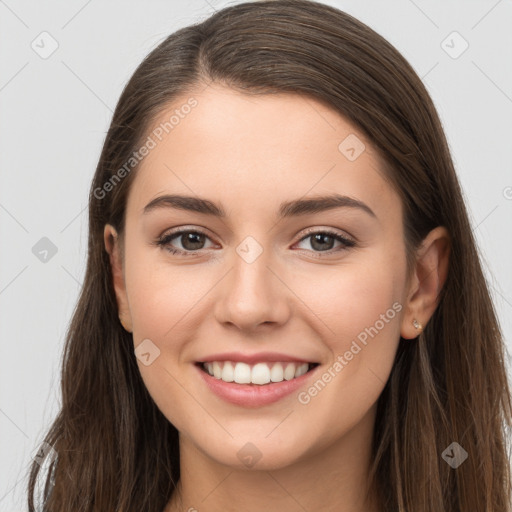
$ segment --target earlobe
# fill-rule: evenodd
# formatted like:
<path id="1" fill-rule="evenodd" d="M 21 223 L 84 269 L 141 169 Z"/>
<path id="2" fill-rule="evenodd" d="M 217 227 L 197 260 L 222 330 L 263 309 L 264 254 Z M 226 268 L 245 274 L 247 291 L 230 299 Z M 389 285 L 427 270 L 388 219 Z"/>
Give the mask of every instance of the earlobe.
<path id="1" fill-rule="evenodd" d="M 431 231 L 423 241 L 417 252 L 413 278 L 408 293 L 408 298 L 401 326 L 401 337 L 407 339 L 414 339 L 420 334 L 433 314 L 439 302 L 440 294 L 446 280 L 448 272 L 450 247 L 450 237 L 446 228 L 439 226 Z"/>
<path id="2" fill-rule="evenodd" d="M 104 242 L 106 251 L 109 255 L 111 271 L 113 278 L 113 284 L 116 296 L 119 320 L 124 329 L 129 332 L 133 331 L 130 311 L 127 298 L 125 283 L 123 272 L 123 268 L 119 235 L 113 226 L 106 224 L 104 230 Z"/>

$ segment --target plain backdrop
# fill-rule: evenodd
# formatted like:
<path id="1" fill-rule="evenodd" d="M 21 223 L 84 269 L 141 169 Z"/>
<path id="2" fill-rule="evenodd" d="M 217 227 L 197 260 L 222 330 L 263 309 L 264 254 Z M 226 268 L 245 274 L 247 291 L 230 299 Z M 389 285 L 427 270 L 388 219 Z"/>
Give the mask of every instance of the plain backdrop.
<path id="1" fill-rule="evenodd" d="M 0 230 L 1 236 L 0 275 L 0 512 L 25 511 L 26 473 L 35 450 L 57 412 L 60 398 L 60 365 L 65 333 L 79 293 L 85 267 L 88 191 L 114 107 L 125 83 L 145 55 L 167 36 L 179 28 L 200 21 L 229 2 L 209 0 L 177 1 L 78 0 L 62 1 L 0 0 Z M 325 2 L 346 11 L 378 31 L 402 52 L 425 83 L 437 107 L 449 141 L 508 347 L 512 338 L 512 2 L 508 0 L 427 0 L 365 1 L 333 0 Z"/>

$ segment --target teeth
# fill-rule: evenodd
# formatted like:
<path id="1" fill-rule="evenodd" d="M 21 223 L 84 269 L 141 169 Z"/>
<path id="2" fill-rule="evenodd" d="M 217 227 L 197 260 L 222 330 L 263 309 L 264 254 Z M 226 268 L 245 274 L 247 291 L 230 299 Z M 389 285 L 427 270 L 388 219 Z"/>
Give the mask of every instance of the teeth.
<path id="1" fill-rule="evenodd" d="M 251 382 L 254 384 L 258 384 L 260 385 L 267 384 L 271 381 L 270 374 L 270 370 L 267 364 L 263 363 L 258 363 L 252 368 L 251 373 Z"/>
<path id="2" fill-rule="evenodd" d="M 308 371 L 309 367 L 308 363 L 283 363 L 279 362 L 273 363 L 258 363 L 252 366 L 241 362 L 236 363 L 228 361 L 224 362 L 217 361 L 213 362 L 203 363 L 203 367 L 210 375 L 227 382 L 234 382 L 240 384 L 251 384 L 264 385 L 273 382 L 280 382 L 302 376 Z"/>
<path id="3" fill-rule="evenodd" d="M 251 383 L 251 369 L 249 365 L 244 363 L 239 362 L 235 365 L 234 374 L 234 382 L 241 384 L 246 384 Z"/>
<path id="4" fill-rule="evenodd" d="M 222 374 L 222 369 L 221 365 L 217 362 L 212 362 L 214 363 L 208 363 L 208 371 L 209 373 L 214 375 L 217 379 L 220 379 Z M 213 373 L 210 369 L 210 366 L 214 367 L 213 368 Z"/>
<path id="5" fill-rule="evenodd" d="M 294 378 L 295 374 L 295 365 L 292 363 L 288 363 L 284 370 L 284 379 L 286 380 L 290 380 Z"/>
<path id="6" fill-rule="evenodd" d="M 307 364 L 303 364 L 299 366 L 298 366 L 295 372 L 295 377 L 298 377 L 306 373 L 307 373 L 309 365 Z"/>
<path id="7" fill-rule="evenodd" d="M 233 366 L 231 362 L 225 362 L 222 370 L 221 379 L 226 382 L 233 382 L 234 380 L 234 370 Z"/>
<path id="8" fill-rule="evenodd" d="M 284 378 L 283 367 L 281 363 L 275 363 L 270 371 L 270 380 L 273 382 L 281 382 Z"/>

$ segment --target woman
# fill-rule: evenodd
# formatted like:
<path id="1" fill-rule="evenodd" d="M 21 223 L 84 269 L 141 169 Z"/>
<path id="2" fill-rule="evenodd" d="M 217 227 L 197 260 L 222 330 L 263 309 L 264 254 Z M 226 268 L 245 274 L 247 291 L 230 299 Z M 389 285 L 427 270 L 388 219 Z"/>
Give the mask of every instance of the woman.
<path id="1" fill-rule="evenodd" d="M 224 9 L 200 24 L 177 31 L 156 48 L 137 69 L 119 99 L 91 187 L 88 264 L 83 289 L 68 334 L 63 367 L 63 408 L 44 441 L 54 450 L 42 500 L 45 510 L 254 511 L 334 510 L 376 512 L 509 511 L 510 498 L 506 429 L 511 424 L 510 395 L 505 371 L 502 338 L 441 124 L 429 95 L 409 64 L 389 43 L 365 25 L 337 9 L 304 0 L 249 2 Z M 33 464 L 29 486 L 29 509 L 35 510 L 34 490 L 40 465 Z"/>

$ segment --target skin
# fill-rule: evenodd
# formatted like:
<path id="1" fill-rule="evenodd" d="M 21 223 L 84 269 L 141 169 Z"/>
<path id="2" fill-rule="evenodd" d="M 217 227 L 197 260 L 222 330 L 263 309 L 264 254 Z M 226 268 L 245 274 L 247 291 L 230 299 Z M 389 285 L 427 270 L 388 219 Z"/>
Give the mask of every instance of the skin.
<path id="1" fill-rule="evenodd" d="M 180 433 L 181 481 L 165 511 L 318 511 L 371 512 L 379 510 L 376 500 L 365 499 L 377 400 L 390 373 L 400 336 L 410 340 L 418 335 L 413 318 L 425 326 L 434 311 L 447 272 L 449 240 L 446 230 L 439 226 L 427 236 L 418 251 L 412 275 L 407 276 L 401 201 L 382 173 L 378 154 L 360 131 L 332 109 L 312 99 L 293 94 L 250 96 L 216 84 L 178 99 L 153 123 L 157 126 L 192 95 L 199 103 L 149 154 L 138 169 L 128 197 L 125 231 L 121 238 L 110 224 L 104 227 L 105 246 L 110 256 L 121 323 L 133 334 L 134 347 L 149 338 L 161 353 L 148 367 L 138 361 L 142 378 L 158 407 Z M 236 350 L 243 352 L 278 351 L 321 363 L 321 376 L 364 330 L 375 323 L 396 302 L 402 308 L 307 405 L 298 401 L 296 392 L 270 405 L 252 409 L 227 403 L 208 390 L 193 364 L 207 354 Z M 344 207 L 279 220 L 277 213 L 280 202 L 335 193 L 363 201 L 375 214 L 375 218 L 361 209 Z M 173 193 L 197 196 L 223 205 L 226 219 L 170 208 L 157 208 L 144 215 L 143 208 L 156 196 Z M 202 230 L 207 235 L 194 256 L 175 255 L 155 243 L 161 235 L 180 227 Z M 305 228 L 328 229 L 356 241 L 356 246 L 344 248 L 340 242 L 325 240 L 319 249 Z M 337 147 L 351 133 L 365 143 L 365 150 L 352 162 Z M 235 249 L 249 235 L 262 247 L 263 253 L 249 265 Z M 262 456 L 250 469 L 242 463 L 236 453 L 250 441 Z M 182 250 L 192 247 L 179 235 L 169 245 Z"/>

